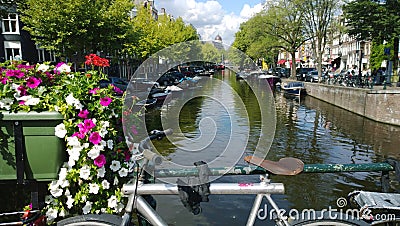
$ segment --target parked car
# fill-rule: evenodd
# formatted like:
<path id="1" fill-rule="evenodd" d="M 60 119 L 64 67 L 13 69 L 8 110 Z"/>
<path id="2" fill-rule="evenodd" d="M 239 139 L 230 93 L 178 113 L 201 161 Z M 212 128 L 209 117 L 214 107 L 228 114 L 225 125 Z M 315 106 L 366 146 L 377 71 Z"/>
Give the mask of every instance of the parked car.
<path id="1" fill-rule="evenodd" d="M 296 71 L 296 79 L 300 81 L 305 81 L 305 79 L 307 75 L 308 72 L 316 70 L 316 68 L 297 68 Z"/>
<path id="2" fill-rule="evenodd" d="M 123 91 L 126 91 L 127 88 L 129 83 L 123 79 L 118 77 L 109 77 L 108 79 L 102 80 L 100 82 L 100 87 L 103 88 L 108 87 L 110 84 L 113 85 Z"/>
<path id="3" fill-rule="evenodd" d="M 306 76 L 305 81 L 312 82 L 318 82 L 318 71 L 314 70 L 315 71 L 309 71 Z"/>

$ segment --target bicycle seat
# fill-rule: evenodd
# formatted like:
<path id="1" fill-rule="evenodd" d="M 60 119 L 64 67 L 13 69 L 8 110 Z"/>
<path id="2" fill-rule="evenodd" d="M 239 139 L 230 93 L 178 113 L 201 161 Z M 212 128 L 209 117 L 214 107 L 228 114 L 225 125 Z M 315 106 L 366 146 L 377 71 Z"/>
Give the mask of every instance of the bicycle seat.
<path id="1" fill-rule="evenodd" d="M 245 156 L 244 159 L 246 162 L 259 166 L 272 173 L 278 175 L 296 175 L 302 172 L 304 167 L 304 163 L 299 159 L 291 157 L 288 157 L 282 158 L 278 161 L 277 162 L 260 158 L 255 156 Z"/>

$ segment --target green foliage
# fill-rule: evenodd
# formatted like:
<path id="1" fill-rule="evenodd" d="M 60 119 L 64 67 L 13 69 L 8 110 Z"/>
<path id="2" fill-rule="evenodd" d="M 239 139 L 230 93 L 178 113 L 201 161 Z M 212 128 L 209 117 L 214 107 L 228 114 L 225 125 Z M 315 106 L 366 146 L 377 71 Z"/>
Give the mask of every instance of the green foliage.
<path id="1" fill-rule="evenodd" d="M 381 4 L 377 1 L 369 0 L 356 0 L 350 2 L 343 7 L 344 15 L 346 19 L 347 25 L 349 27 L 348 31 L 349 35 L 356 37 L 360 40 L 373 38 L 381 42 L 384 40 L 389 40 L 398 35 L 400 31 L 400 8 L 398 0 L 390 0 L 386 1 L 386 4 Z"/>
<path id="2" fill-rule="evenodd" d="M 136 17 L 132 19 L 129 32 L 131 37 L 134 37 L 133 41 L 125 45 L 125 50 L 128 54 L 137 56 L 141 58 L 146 58 L 164 48 L 177 43 L 199 39 L 196 31 L 191 25 L 186 25 L 181 18 L 175 19 L 172 18 L 168 15 L 162 15 L 156 21 L 148 11 L 148 9 L 143 7 L 139 7 L 137 12 L 138 12 Z"/>
<path id="3" fill-rule="evenodd" d="M 202 50 L 203 58 L 208 62 L 212 62 L 216 63 L 221 61 L 221 59 L 223 52 L 218 50 L 213 44 L 209 43 L 206 43 L 202 45 Z"/>
<path id="4" fill-rule="evenodd" d="M 382 65 L 382 63 L 384 60 L 393 59 L 394 55 L 393 46 L 393 42 L 394 41 L 383 44 L 378 40 L 373 39 L 372 44 L 370 58 L 370 68 L 374 70 L 375 69 L 379 69 Z M 390 54 L 389 56 L 384 54 L 384 49 L 386 48 L 390 48 Z"/>
<path id="5" fill-rule="evenodd" d="M 46 49 L 53 50 L 61 55 L 69 57 L 76 52 L 81 53 L 90 51 L 95 52 L 100 50 L 113 53 L 113 50 L 120 49 L 126 38 L 127 24 L 129 18 L 128 14 L 133 7 L 133 3 L 128 0 L 96 0 L 98 1 L 87 0 L 26 0 L 26 6 L 19 8 L 21 19 L 25 24 L 24 29 L 28 31 L 36 42 Z"/>

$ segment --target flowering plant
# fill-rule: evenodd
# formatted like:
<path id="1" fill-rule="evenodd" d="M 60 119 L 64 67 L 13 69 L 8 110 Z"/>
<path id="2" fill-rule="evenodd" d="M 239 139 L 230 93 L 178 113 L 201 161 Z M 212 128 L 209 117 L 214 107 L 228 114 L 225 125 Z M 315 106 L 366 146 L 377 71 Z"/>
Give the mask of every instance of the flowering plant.
<path id="1" fill-rule="evenodd" d="M 123 100 L 115 94 L 121 94 L 121 90 L 111 85 L 106 88 L 99 88 L 99 80 L 107 78 L 102 72 L 103 67 L 109 66 L 108 60 L 91 53 L 86 58 L 86 63 L 92 69 L 84 73 L 72 72 L 68 64 L 62 62 L 54 66 L 47 64 L 40 64 L 33 66 L 24 64 L 20 61 L 7 62 L 0 65 L 0 110 L 6 110 L 14 112 L 23 111 L 57 111 L 64 116 L 64 122 L 55 127 L 55 135 L 66 141 L 66 150 L 68 158 L 59 172 L 58 179 L 49 183 L 49 191 L 51 195 L 47 196 L 45 201 L 47 205 L 44 210 L 50 222 L 58 218 L 73 214 L 104 213 L 120 213 L 124 205 L 120 189 L 122 184 L 128 181 L 128 173 L 132 171 L 134 163 L 131 159 L 131 155 L 126 146 L 121 123 Z"/>

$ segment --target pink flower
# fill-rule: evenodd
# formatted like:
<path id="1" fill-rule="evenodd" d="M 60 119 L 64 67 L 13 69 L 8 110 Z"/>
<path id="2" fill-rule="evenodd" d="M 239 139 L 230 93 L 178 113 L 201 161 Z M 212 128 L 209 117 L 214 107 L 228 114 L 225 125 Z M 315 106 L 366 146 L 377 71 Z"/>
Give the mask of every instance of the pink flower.
<path id="1" fill-rule="evenodd" d="M 104 155 L 102 154 L 101 154 L 94 160 L 94 164 L 100 168 L 104 166 L 106 163 L 106 159 Z"/>
<path id="2" fill-rule="evenodd" d="M 1 79 L 0 77 L 0 81 L 3 85 L 7 84 L 8 78 L 6 77 L 2 77 Z"/>
<path id="3" fill-rule="evenodd" d="M 27 84 L 26 84 L 28 87 L 33 89 L 39 86 L 39 84 L 43 81 L 40 78 L 30 77 L 27 80 Z"/>
<path id="4" fill-rule="evenodd" d="M 24 72 L 23 72 L 20 70 L 9 70 L 7 71 L 6 72 L 6 76 L 11 77 L 21 78 L 25 75 Z"/>
<path id="5" fill-rule="evenodd" d="M 87 118 L 87 117 L 89 113 L 87 109 L 83 110 L 81 110 L 78 115 L 78 117 L 83 118 Z"/>
<path id="6" fill-rule="evenodd" d="M 25 87 L 21 85 L 22 86 L 20 86 L 16 89 L 20 92 L 20 96 L 25 96 L 27 93 L 27 91 Z"/>
<path id="7" fill-rule="evenodd" d="M 90 134 L 89 141 L 95 145 L 99 144 L 101 141 L 102 140 L 101 137 L 98 132 L 94 132 Z"/>
<path id="8" fill-rule="evenodd" d="M 91 120 L 93 119 L 85 119 L 83 123 L 84 123 L 84 127 L 89 130 L 95 127 L 95 125 L 93 121 Z"/>
<path id="9" fill-rule="evenodd" d="M 113 100 L 109 97 L 105 97 L 100 99 L 100 104 L 103 106 L 108 106 L 112 101 Z"/>
<path id="10" fill-rule="evenodd" d="M 85 136 L 85 134 L 79 132 L 75 132 L 72 136 L 73 138 L 75 136 L 79 138 L 79 139 L 83 139 Z"/>
<path id="11" fill-rule="evenodd" d="M 123 94 L 124 92 L 119 88 L 115 86 L 113 86 L 113 89 L 115 93 L 119 94 Z"/>
<path id="12" fill-rule="evenodd" d="M 88 93 L 93 94 L 97 94 L 100 89 L 101 88 L 95 88 L 88 91 L 90 92 Z"/>

